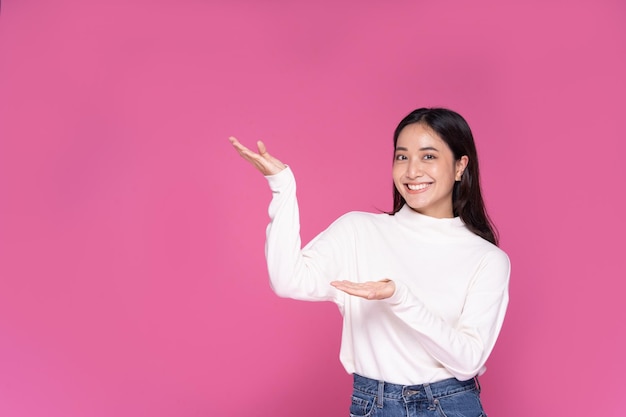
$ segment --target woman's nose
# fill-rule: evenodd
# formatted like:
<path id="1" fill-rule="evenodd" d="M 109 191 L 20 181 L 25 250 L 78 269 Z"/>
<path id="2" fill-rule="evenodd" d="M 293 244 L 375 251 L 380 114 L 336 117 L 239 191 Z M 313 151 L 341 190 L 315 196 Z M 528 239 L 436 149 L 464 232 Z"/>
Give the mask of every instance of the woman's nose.
<path id="1" fill-rule="evenodd" d="M 410 161 L 407 166 L 406 176 L 410 179 L 414 179 L 419 177 L 422 176 L 423 172 L 422 171 L 422 167 L 420 161 Z"/>

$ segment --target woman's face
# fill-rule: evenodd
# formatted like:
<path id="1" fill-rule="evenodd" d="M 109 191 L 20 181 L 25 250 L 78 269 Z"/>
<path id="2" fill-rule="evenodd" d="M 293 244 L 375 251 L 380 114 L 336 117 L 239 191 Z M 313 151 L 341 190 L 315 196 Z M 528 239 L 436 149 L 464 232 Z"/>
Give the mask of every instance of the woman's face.
<path id="1" fill-rule="evenodd" d="M 396 145 L 393 168 L 393 177 L 395 186 L 410 208 L 422 214 L 438 218 L 453 218 L 452 195 L 455 180 L 460 180 L 462 174 L 468 163 L 468 156 L 462 156 L 459 160 L 455 160 L 452 152 L 448 146 L 432 129 L 421 123 L 415 123 L 406 126 L 399 134 Z"/>

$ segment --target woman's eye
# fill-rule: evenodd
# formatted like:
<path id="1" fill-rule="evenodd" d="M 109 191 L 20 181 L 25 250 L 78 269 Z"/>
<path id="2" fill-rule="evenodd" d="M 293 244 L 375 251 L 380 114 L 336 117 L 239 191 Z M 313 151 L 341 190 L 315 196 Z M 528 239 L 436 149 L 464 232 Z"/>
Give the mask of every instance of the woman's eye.
<path id="1" fill-rule="evenodd" d="M 404 155 L 396 155 L 395 159 L 399 161 L 401 160 L 405 160 L 408 158 Z"/>
<path id="2" fill-rule="evenodd" d="M 424 157 L 424 159 L 429 160 L 437 158 L 434 155 L 430 154 L 426 154 Z"/>

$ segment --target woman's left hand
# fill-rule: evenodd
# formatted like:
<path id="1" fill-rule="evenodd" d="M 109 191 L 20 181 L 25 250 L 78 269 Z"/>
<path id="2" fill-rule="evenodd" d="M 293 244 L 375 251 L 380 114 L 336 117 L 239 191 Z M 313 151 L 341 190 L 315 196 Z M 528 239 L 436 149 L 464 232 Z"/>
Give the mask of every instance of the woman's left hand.
<path id="1" fill-rule="evenodd" d="M 395 291 L 395 285 L 393 281 L 389 279 L 378 281 L 372 281 L 361 283 L 346 281 L 335 281 L 331 282 L 332 286 L 351 295 L 361 297 L 370 300 L 382 300 L 391 297 Z"/>

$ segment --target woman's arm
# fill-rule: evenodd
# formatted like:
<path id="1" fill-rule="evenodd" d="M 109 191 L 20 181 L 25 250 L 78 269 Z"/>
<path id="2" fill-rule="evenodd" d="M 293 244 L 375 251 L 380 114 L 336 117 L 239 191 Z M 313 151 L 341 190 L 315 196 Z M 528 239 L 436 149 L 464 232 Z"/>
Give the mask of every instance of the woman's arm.
<path id="1" fill-rule="evenodd" d="M 495 249 L 484 257 L 468 291 L 461 315 L 454 326 L 448 323 L 428 309 L 417 294 L 412 293 L 407 286 L 387 279 L 375 282 L 356 283 L 346 281 L 334 282 L 332 285 L 348 294 L 372 300 L 381 300 L 388 303 L 393 313 L 415 331 L 416 340 L 443 366 L 458 379 L 465 380 L 476 376 L 484 365 L 494 346 L 503 322 L 508 302 L 508 286 L 510 271 L 510 262 L 505 253 Z"/>
<path id="2" fill-rule="evenodd" d="M 394 313 L 414 330 L 421 345 L 439 362 L 458 379 L 465 380 L 476 376 L 485 364 L 494 346 L 503 323 L 508 302 L 508 287 L 510 271 L 510 262 L 505 253 L 499 250 L 495 250 L 486 254 L 468 290 L 460 317 L 453 326 L 428 310 L 417 294 L 413 294 L 406 285 L 399 285 L 394 295 L 386 300 Z"/>
<path id="3" fill-rule="evenodd" d="M 250 150 L 244 146 L 235 138 L 231 136 L 230 140 L 241 156 L 258 169 L 267 179 L 272 192 L 272 200 L 269 207 L 270 223 L 267 228 L 266 255 L 271 286 L 278 296 L 314 301 L 331 300 L 339 303 L 343 296 L 329 284 L 333 277 L 340 275 L 341 265 L 337 260 L 342 251 L 334 232 L 341 228 L 336 226 L 330 228 L 318 236 L 303 249 L 301 246 L 299 212 L 296 194 L 296 183 L 291 169 L 267 152 L 265 145 L 261 141 L 257 143 L 258 153 Z"/>
<path id="4" fill-rule="evenodd" d="M 341 232 L 343 228 L 340 220 L 336 222 L 301 249 L 299 212 L 296 195 L 296 183 L 290 167 L 275 175 L 266 177 L 273 194 L 269 209 L 270 222 L 266 231 L 266 256 L 272 288 L 279 296 L 311 301 L 331 300 L 337 302 L 340 292 L 331 287 L 330 283 L 334 277 L 340 276 L 343 266 L 341 259 L 345 259 L 346 245 L 341 243 L 345 234 Z"/>

